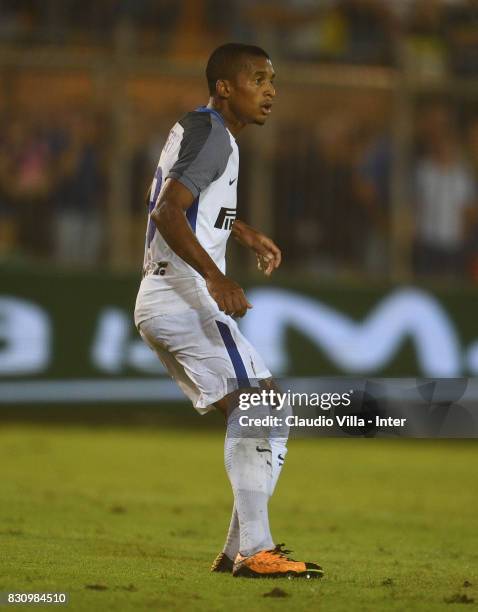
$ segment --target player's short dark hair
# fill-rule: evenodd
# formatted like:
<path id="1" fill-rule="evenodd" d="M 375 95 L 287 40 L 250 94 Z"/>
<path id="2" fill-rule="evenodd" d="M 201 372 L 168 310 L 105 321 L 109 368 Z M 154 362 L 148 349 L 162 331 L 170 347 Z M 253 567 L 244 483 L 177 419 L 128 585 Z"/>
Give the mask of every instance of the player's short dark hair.
<path id="1" fill-rule="evenodd" d="M 206 76 L 210 95 L 214 95 L 216 91 L 216 82 L 220 79 L 233 79 L 244 66 L 244 58 L 250 56 L 270 59 L 269 55 L 261 48 L 257 46 L 239 43 L 227 43 L 215 49 L 210 56 L 206 68 Z"/>

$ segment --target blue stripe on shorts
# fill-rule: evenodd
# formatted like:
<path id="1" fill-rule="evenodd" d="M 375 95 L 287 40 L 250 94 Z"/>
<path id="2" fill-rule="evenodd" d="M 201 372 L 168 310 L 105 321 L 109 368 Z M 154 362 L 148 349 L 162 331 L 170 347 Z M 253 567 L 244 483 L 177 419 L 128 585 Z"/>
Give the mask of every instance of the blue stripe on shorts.
<path id="1" fill-rule="evenodd" d="M 249 387 L 251 386 L 245 366 L 231 332 L 227 324 L 216 320 L 216 324 L 220 333 L 234 368 L 239 388 Z"/>

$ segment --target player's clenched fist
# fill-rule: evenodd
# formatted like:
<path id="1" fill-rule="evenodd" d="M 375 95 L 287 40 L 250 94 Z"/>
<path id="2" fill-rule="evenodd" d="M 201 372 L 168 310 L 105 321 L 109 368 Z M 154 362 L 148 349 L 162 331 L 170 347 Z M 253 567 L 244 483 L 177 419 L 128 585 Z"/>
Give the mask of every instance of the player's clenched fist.
<path id="1" fill-rule="evenodd" d="M 219 309 L 228 315 L 240 317 L 244 316 L 248 308 L 252 308 L 246 297 L 242 288 L 234 281 L 221 274 L 206 280 L 207 289 L 212 297 L 218 305 Z"/>

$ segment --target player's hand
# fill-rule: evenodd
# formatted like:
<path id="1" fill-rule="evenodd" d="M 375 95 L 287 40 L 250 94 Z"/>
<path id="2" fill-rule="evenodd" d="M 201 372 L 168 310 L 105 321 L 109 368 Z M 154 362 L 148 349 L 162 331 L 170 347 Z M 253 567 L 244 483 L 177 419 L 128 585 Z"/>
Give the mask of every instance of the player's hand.
<path id="1" fill-rule="evenodd" d="M 263 272 L 266 276 L 270 276 L 274 270 L 279 267 L 282 258 L 280 249 L 277 246 L 271 239 L 264 235 L 258 232 L 252 247 L 256 254 L 258 269 Z"/>
<path id="2" fill-rule="evenodd" d="M 266 276 L 270 276 L 275 269 L 278 268 L 281 262 L 281 251 L 275 244 L 273 241 L 265 236 L 263 236 L 259 247 L 255 248 L 258 269 L 263 272 Z"/>
<path id="3" fill-rule="evenodd" d="M 258 269 L 263 272 L 266 276 L 270 276 L 273 271 L 279 267 L 282 258 L 280 249 L 270 238 L 241 221 L 236 221 L 233 227 L 233 233 L 238 241 L 245 246 L 251 248 L 256 254 Z"/>
<path id="4" fill-rule="evenodd" d="M 218 305 L 219 309 L 228 315 L 238 317 L 244 316 L 249 308 L 252 308 L 246 297 L 242 288 L 235 282 L 220 273 L 206 280 L 207 289 L 212 297 Z"/>

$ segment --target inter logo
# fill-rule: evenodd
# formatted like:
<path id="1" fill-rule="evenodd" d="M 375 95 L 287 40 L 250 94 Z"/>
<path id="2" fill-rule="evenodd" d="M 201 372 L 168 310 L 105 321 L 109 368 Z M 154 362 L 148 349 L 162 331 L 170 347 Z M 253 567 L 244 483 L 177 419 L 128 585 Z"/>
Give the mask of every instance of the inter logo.
<path id="1" fill-rule="evenodd" d="M 220 229 L 231 230 L 232 225 L 236 218 L 236 208 L 230 208 L 222 207 L 215 222 L 214 227 Z"/>

